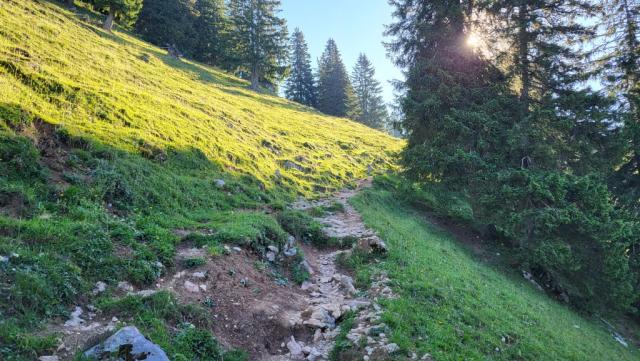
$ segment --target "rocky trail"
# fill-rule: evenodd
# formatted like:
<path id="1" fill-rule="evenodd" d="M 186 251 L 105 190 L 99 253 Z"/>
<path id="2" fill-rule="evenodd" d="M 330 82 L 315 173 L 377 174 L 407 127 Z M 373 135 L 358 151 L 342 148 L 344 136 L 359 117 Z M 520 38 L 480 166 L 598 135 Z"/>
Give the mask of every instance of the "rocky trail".
<path id="1" fill-rule="evenodd" d="M 245 349 L 250 355 L 250 360 L 269 361 L 300 360 L 327 360 L 341 329 L 341 323 L 347 314 L 354 319 L 346 338 L 358 348 L 357 355 L 350 359 L 372 360 L 381 359 L 398 350 L 398 346 L 389 342 L 384 332 L 386 326 L 380 322 L 381 308 L 377 302 L 381 298 L 395 297 L 384 274 L 378 274 L 368 290 L 356 289 L 353 279 L 336 265 L 338 257 L 353 250 L 320 249 L 304 244 L 299 244 L 305 255 L 304 264 L 311 276 L 301 286 L 274 281 L 274 277 L 255 265 L 265 261 L 251 251 L 228 246 L 229 255 L 208 260 L 206 264 L 190 269 L 178 269 L 158 281 L 154 288 L 138 290 L 128 283 L 120 283 L 116 290 L 122 294 L 134 294 L 146 297 L 163 290 L 172 292 L 180 302 L 209 305 L 213 324 L 213 331 L 221 344 L 227 347 Z M 366 227 L 357 211 L 347 202 L 371 181 L 361 181 L 357 188 L 344 190 L 331 197 L 316 201 L 302 200 L 293 204 L 294 208 L 302 210 L 339 203 L 342 210 L 328 213 L 318 220 L 325 226 L 324 231 L 328 236 L 356 240 L 353 248 L 368 252 L 386 252 L 386 245 L 377 235 Z M 94 313 L 92 305 L 76 306 L 71 318 L 62 324 L 52 325 L 51 330 L 63 335 L 61 344 L 56 355 L 40 357 L 42 361 L 69 360 L 75 352 L 92 346 L 119 327 L 127 326 L 128 321 Z M 130 353 L 144 355 L 144 340 L 133 327 L 126 327 L 97 346 L 104 347 L 111 342 L 112 346 L 122 342 L 137 343 Z M 207 257 L 205 250 L 184 245 L 178 251 L 176 264 L 181 264 L 180 259 Z M 165 360 L 167 355 L 145 354 L 146 361 Z M 287 250 L 272 249 L 280 258 L 286 258 Z M 98 283 L 93 293 L 101 293 L 106 285 Z M 155 345 L 147 340 L 149 350 L 156 350 Z"/>

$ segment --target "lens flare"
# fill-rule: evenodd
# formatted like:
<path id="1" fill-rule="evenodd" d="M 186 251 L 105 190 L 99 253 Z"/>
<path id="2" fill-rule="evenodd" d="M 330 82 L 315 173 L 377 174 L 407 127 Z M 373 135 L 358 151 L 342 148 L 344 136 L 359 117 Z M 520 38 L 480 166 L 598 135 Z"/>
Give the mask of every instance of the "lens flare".
<path id="1" fill-rule="evenodd" d="M 469 34 L 466 40 L 467 47 L 468 46 L 473 48 L 477 48 L 480 47 L 482 43 L 482 39 L 481 38 L 478 34 L 474 33 L 470 33 L 472 34 Z"/>

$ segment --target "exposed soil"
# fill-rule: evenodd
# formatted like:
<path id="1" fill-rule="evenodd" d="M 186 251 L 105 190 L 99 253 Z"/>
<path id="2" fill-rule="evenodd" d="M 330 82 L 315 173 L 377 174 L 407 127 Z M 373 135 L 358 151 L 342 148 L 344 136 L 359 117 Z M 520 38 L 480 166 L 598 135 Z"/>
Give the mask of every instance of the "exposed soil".
<path id="1" fill-rule="evenodd" d="M 385 274 L 377 275 L 370 290 L 356 290 L 350 276 L 337 269 L 336 260 L 339 254 L 350 251 L 316 249 L 308 245 L 301 245 L 311 278 L 300 286 L 285 282 L 270 270 L 274 268 L 250 250 L 228 247 L 228 255 L 211 257 L 202 249 L 183 244 L 177 251 L 176 268 L 151 289 L 137 290 L 126 282 L 118 286 L 119 292 L 147 296 L 161 290 L 171 291 L 181 303 L 199 304 L 210 310 L 213 331 L 219 341 L 227 348 L 239 348 L 250 352 L 250 360 L 273 361 L 296 360 L 326 360 L 340 331 L 340 324 L 347 312 L 354 312 L 355 325 L 348 335 L 348 339 L 355 345 L 352 352 L 360 359 L 369 360 L 382 359 L 396 351 L 397 345 L 389 343 L 383 332 L 370 332 L 386 327 L 380 321 L 381 309 L 377 302 L 380 297 L 394 297 Z M 365 251 L 372 251 L 371 245 L 387 247 L 374 232 L 366 228 L 356 210 L 347 203 L 362 187 L 370 186 L 370 181 L 362 181 L 356 189 L 343 191 L 330 198 L 314 202 L 300 201 L 293 206 L 302 209 L 339 202 L 345 209 L 319 219 L 326 227 L 325 232 L 331 236 L 355 238 L 358 247 L 366 244 Z M 93 314 L 78 306 L 72 318 L 64 324 L 52 325 L 49 330 L 62 332 L 64 346 L 57 353 L 63 359 L 69 359 L 74 352 L 91 346 L 112 332 L 117 321 L 127 322 Z M 200 266 L 186 269 L 184 259 L 203 258 L 208 261 Z M 286 261 L 286 255 L 279 252 L 278 259 Z M 98 285 L 95 292 L 101 292 Z"/>

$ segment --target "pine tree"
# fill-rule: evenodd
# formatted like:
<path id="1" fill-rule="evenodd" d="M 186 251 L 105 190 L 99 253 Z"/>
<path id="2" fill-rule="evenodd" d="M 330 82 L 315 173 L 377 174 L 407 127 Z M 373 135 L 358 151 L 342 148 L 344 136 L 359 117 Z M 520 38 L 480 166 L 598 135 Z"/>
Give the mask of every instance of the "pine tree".
<path id="1" fill-rule="evenodd" d="M 288 34 L 285 20 L 277 16 L 280 6 L 280 0 L 229 0 L 229 12 L 232 25 L 232 36 L 234 60 L 238 74 L 248 76 L 251 82 L 251 88 L 256 91 L 262 83 L 275 89 L 278 82 L 286 75 L 288 68 L 286 64 L 288 56 Z"/>
<path id="2" fill-rule="evenodd" d="M 305 40 L 304 35 L 300 30 L 296 28 L 291 39 L 291 70 L 285 86 L 285 96 L 289 99 L 305 105 L 315 107 L 317 104 L 317 91 L 314 77 L 312 72 L 310 58 L 308 51 L 308 46 Z"/>
<path id="3" fill-rule="evenodd" d="M 193 55 L 197 36 L 194 26 L 196 19 L 195 11 L 191 7 L 191 3 L 187 0 L 144 0 L 143 8 L 137 21 L 135 29 L 145 40 L 162 47 L 171 46 L 176 48 L 188 55 Z"/>
<path id="4" fill-rule="evenodd" d="M 605 40 L 600 51 L 600 68 L 603 80 L 614 95 L 620 100 L 618 109 L 624 116 L 623 138 L 626 146 L 626 154 L 621 164 L 613 176 L 613 186 L 617 194 L 633 211 L 636 215 L 640 215 L 640 0 L 606 0 L 604 4 L 603 19 Z M 640 246 L 635 253 L 640 254 Z"/>
<path id="5" fill-rule="evenodd" d="M 96 7 L 102 11 L 104 11 L 108 14 L 102 27 L 108 31 L 112 31 L 114 20 L 118 19 L 127 26 L 130 26 L 134 24 L 142 8 L 143 0 L 94 0 Z"/>
<path id="6" fill-rule="evenodd" d="M 198 16 L 194 24 L 195 32 L 197 35 L 197 40 L 194 52 L 194 59 L 213 65 L 225 67 L 226 63 L 226 55 L 229 23 L 225 13 L 225 7 L 224 0 L 196 0 L 194 9 L 198 12 Z"/>
<path id="7" fill-rule="evenodd" d="M 354 93 L 349 77 L 334 39 L 329 39 L 324 52 L 320 60 L 318 70 L 318 109 L 326 114 L 341 117 L 348 117 L 352 119 L 357 119 L 360 113 L 357 100 Z"/>
<path id="8" fill-rule="evenodd" d="M 382 97 L 382 89 L 380 84 L 375 78 L 375 69 L 364 53 L 360 54 L 352 73 L 352 82 L 355 94 L 358 100 L 358 105 L 361 112 L 357 120 L 373 128 L 382 129 L 387 121 L 388 113 Z"/>

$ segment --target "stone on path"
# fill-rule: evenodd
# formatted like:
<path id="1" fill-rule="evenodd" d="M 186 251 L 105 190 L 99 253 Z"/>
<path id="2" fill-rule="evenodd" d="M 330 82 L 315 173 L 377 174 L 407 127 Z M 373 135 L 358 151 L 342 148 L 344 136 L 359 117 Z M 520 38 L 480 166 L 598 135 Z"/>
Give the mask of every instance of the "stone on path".
<path id="1" fill-rule="evenodd" d="M 117 352 L 121 359 L 126 360 L 164 361 L 169 361 L 169 359 L 163 350 L 157 345 L 148 340 L 145 336 L 140 333 L 136 327 L 130 326 L 121 329 L 103 342 L 93 347 L 84 353 L 84 356 L 93 360 L 101 360 L 104 356 Z"/>

